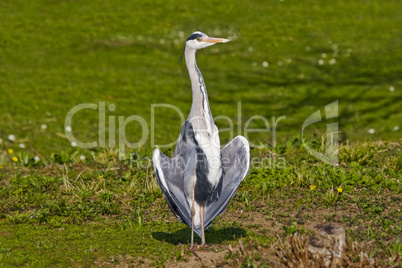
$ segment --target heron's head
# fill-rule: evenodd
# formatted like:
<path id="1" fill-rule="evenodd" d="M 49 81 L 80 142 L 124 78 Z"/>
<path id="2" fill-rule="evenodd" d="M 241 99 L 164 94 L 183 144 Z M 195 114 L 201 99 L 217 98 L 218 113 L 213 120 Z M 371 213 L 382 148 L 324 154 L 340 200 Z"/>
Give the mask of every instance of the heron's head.
<path id="1" fill-rule="evenodd" d="M 186 47 L 197 50 L 200 49 L 211 46 L 217 43 L 225 43 L 231 40 L 228 39 L 208 37 L 207 35 L 201 32 L 197 31 L 193 33 L 192 33 L 187 40 L 186 45 Z"/>

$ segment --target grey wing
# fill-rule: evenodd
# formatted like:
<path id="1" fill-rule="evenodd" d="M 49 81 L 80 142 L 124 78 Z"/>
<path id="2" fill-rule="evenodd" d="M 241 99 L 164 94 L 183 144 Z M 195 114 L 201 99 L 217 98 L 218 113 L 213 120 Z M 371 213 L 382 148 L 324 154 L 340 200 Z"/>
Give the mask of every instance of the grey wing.
<path id="1" fill-rule="evenodd" d="M 174 158 L 170 158 L 163 154 L 159 149 L 155 149 L 153 153 L 153 161 L 154 169 L 158 183 L 161 189 L 167 203 L 170 209 L 174 214 L 178 220 L 185 223 L 189 226 L 191 226 L 191 215 L 189 206 L 187 201 L 185 195 L 183 187 L 183 162 L 180 154 L 176 154 Z"/>
<path id="2" fill-rule="evenodd" d="M 242 136 L 238 136 L 221 150 L 221 158 L 223 171 L 222 178 L 214 194 L 207 200 L 205 210 L 205 218 L 204 223 L 207 229 L 211 224 L 213 219 L 220 214 L 224 212 L 230 201 L 234 197 L 241 182 L 248 174 L 250 166 L 250 149 L 249 144 L 246 138 Z"/>

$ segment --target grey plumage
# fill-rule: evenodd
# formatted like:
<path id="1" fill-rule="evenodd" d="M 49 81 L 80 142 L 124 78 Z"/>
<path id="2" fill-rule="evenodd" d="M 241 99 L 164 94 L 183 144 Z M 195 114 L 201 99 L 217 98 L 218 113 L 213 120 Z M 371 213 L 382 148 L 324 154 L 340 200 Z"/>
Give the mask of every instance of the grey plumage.
<path id="1" fill-rule="evenodd" d="M 238 136 L 221 150 L 223 174 L 216 190 L 211 193 L 206 202 L 205 217 L 204 223 L 206 229 L 211 225 L 214 218 L 224 212 L 229 203 L 230 199 L 234 196 L 241 182 L 247 176 L 249 169 L 249 159 L 248 142 L 243 136 Z M 182 156 L 177 155 L 173 158 L 169 158 L 158 149 L 156 149 L 153 154 L 155 172 L 158 183 L 169 207 L 178 220 L 185 223 L 191 228 L 191 216 L 190 207 L 185 196 L 183 181 L 185 167 Z M 201 228 L 195 228 L 194 231 L 201 237 Z M 154 161 L 159 160 L 156 164 Z"/>
<path id="2" fill-rule="evenodd" d="M 154 168 L 157 180 L 169 207 L 177 219 L 191 227 L 202 239 L 203 246 L 205 243 L 204 230 L 210 226 L 213 219 L 224 211 L 235 194 L 241 182 L 248 174 L 250 162 L 249 145 L 246 138 L 239 135 L 221 150 L 218 129 L 214 123 L 203 78 L 195 60 L 196 50 L 217 43 L 222 43 L 230 40 L 224 39 L 211 38 L 200 32 L 195 32 L 188 38 L 184 52 L 187 67 L 190 77 L 193 95 L 192 107 L 188 118 L 181 130 L 173 158 L 169 158 L 158 149 L 154 149 L 153 156 Z M 191 245 L 193 248 L 193 235 Z"/>

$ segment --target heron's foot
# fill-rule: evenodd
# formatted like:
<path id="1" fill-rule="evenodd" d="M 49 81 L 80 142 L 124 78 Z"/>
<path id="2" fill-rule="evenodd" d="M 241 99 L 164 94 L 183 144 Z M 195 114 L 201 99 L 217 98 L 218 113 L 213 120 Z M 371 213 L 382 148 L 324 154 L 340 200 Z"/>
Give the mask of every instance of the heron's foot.
<path id="1" fill-rule="evenodd" d="M 204 263 L 200 256 L 195 252 L 194 246 L 192 246 L 191 248 L 190 246 L 190 250 L 196 258 L 198 258 L 202 263 L 204 266 Z"/>
<path id="2" fill-rule="evenodd" d="M 189 251 L 195 252 L 193 251 L 197 248 L 197 244 L 191 243 L 189 249 L 191 250 Z"/>
<path id="3" fill-rule="evenodd" d="M 193 248 L 193 249 L 198 250 L 210 250 L 208 249 L 212 248 L 212 246 L 205 244 L 195 244 Z M 191 246 L 190 249 L 191 251 Z"/>
<path id="4" fill-rule="evenodd" d="M 192 246 L 190 246 L 190 250 L 192 251 L 198 249 L 196 250 L 200 249 L 203 249 L 203 246 L 201 245 L 196 244 Z"/>

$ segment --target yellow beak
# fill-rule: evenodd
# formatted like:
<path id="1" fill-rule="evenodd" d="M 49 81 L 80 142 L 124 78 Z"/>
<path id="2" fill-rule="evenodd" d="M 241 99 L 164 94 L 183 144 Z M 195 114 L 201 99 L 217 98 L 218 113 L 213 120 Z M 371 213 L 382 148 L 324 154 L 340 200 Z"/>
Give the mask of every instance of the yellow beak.
<path id="1" fill-rule="evenodd" d="M 213 43 L 225 43 L 231 41 L 228 39 L 220 38 L 208 37 L 204 37 L 206 38 L 202 38 L 201 42 L 202 40 L 202 42 Z"/>

